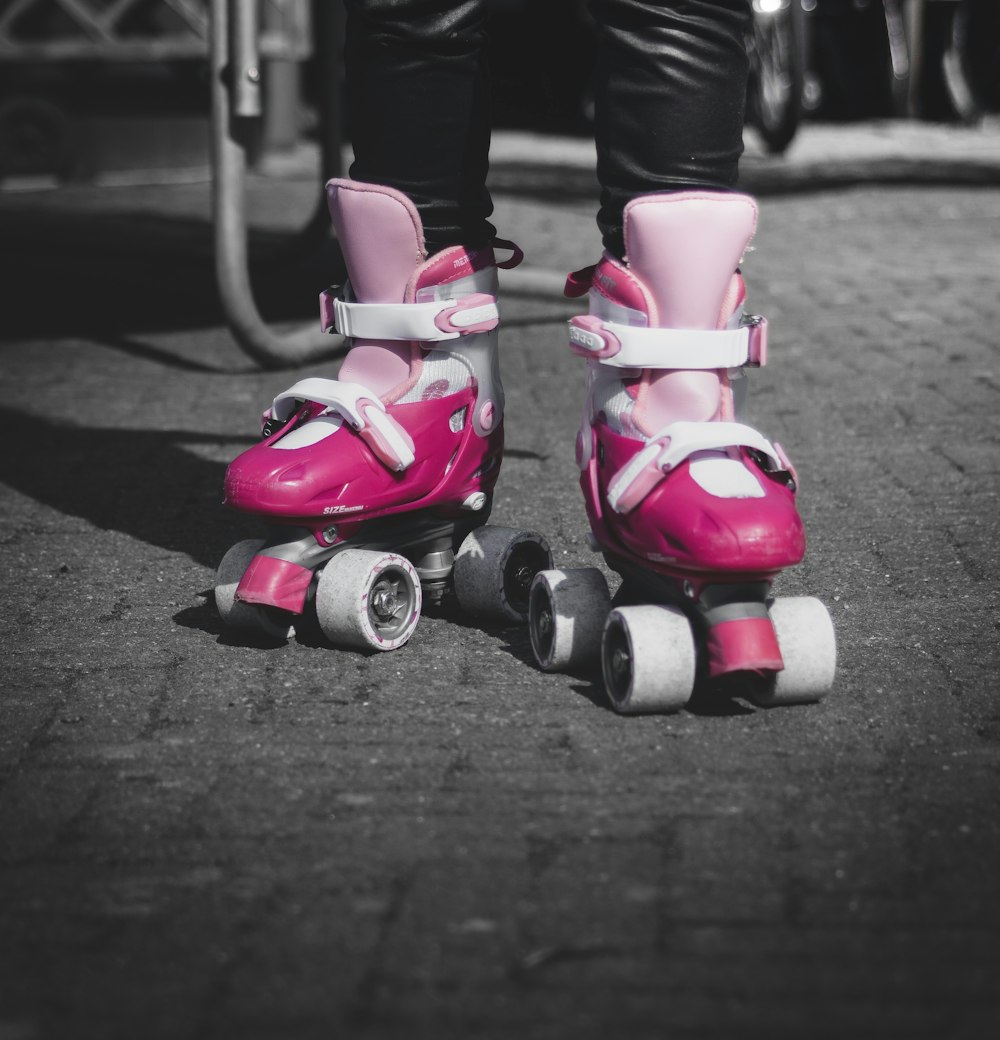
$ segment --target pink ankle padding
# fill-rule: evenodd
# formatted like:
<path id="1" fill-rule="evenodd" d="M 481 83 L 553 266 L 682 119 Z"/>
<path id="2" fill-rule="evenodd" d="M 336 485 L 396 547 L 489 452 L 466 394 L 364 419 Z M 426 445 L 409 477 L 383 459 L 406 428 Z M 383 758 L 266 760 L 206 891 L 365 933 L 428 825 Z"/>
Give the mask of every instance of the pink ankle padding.
<path id="1" fill-rule="evenodd" d="M 411 381 L 411 359 L 412 349 L 409 343 L 382 341 L 355 341 L 339 370 L 337 378 L 343 381 L 360 383 L 381 399 L 400 397 Z"/>
<path id="2" fill-rule="evenodd" d="M 421 221 L 414 205 L 406 196 L 392 188 L 333 178 L 326 186 L 328 201 L 333 224 L 342 247 L 352 288 L 357 300 L 364 303 L 405 303 L 406 288 L 416 266 L 424 261 L 426 253 Z"/>
<path id="3" fill-rule="evenodd" d="M 343 179 L 332 179 L 326 186 L 329 207 L 334 227 L 341 245 L 355 299 L 364 303 L 407 303 L 407 289 L 414 271 L 426 258 L 422 225 L 414 204 L 402 193 L 392 188 Z M 399 398 L 417 377 L 413 371 L 413 349 L 409 343 L 384 341 L 356 340 L 337 375 L 341 380 L 361 383 L 383 399 Z"/>
<path id="4" fill-rule="evenodd" d="M 656 313 L 650 315 L 650 323 L 655 326 L 684 329 L 713 329 L 718 327 L 721 304 L 730 286 L 732 276 L 755 230 L 757 210 L 749 196 L 723 193 L 683 192 L 639 197 L 628 204 L 624 212 L 626 254 L 629 268 L 643 282 L 655 303 Z"/>
<path id="5" fill-rule="evenodd" d="M 652 326 L 685 329 L 714 329 L 724 326 L 730 315 L 722 313 L 734 296 L 733 274 L 756 228 L 757 207 L 749 196 L 711 192 L 683 192 L 638 197 L 627 205 L 624 212 L 626 256 L 630 272 L 640 281 L 650 302 L 649 321 Z M 674 420 L 707 421 L 733 418 L 729 395 L 723 391 L 721 375 L 710 371 L 672 371 L 650 374 L 638 388 L 634 422 L 649 436 Z"/>
<path id="6" fill-rule="evenodd" d="M 721 388 L 720 377 L 713 371 L 673 370 L 652 374 L 638 386 L 633 419 L 637 427 L 650 437 L 671 423 L 679 420 L 695 422 L 724 421 L 733 417 L 728 414 Z"/>

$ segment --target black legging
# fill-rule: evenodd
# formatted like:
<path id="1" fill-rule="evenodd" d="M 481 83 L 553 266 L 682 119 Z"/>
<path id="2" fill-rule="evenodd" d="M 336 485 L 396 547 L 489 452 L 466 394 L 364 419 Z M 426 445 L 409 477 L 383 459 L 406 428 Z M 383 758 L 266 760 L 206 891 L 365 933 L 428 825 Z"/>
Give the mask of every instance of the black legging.
<path id="1" fill-rule="evenodd" d="M 490 132 L 489 79 L 486 56 L 486 0 L 347 0 L 346 63 L 349 123 L 355 155 L 352 178 L 392 186 L 406 193 L 418 207 L 431 250 L 452 244 L 481 245 L 493 238 L 492 203 L 486 185 Z M 643 194 L 696 187 L 728 190 L 735 184 L 742 143 L 747 61 L 744 42 L 751 0 L 589 0 L 599 32 L 594 111 L 598 177 L 602 188 L 598 220 L 606 248 L 622 256 L 622 209 L 631 199 Z"/>

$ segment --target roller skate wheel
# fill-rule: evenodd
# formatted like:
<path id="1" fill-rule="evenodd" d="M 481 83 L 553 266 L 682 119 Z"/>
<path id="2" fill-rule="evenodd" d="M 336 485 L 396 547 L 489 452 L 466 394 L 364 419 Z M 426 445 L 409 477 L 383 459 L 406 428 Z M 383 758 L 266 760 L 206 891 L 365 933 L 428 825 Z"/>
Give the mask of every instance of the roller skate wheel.
<path id="1" fill-rule="evenodd" d="M 350 649 L 388 651 L 400 647 L 410 639 L 419 619 L 422 602 L 420 581 L 411 562 L 399 554 L 371 550 L 349 549 L 334 555 L 319 574 L 315 603 L 317 619 L 324 635 L 335 646 Z"/>
<path id="2" fill-rule="evenodd" d="M 611 608 L 610 595 L 604 575 L 597 568 L 579 568 L 564 571 L 556 569 L 540 571 L 533 580 L 530 592 L 528 618 L 530 639 L 537 664 L 543 671 L 571 670 L 599 664 L 603 627 Z"/>
<path id="3" fill-rule="evenodd" d="M 524 622 L 528 616 L 531 584 L 536 574 L 552 566 L 551 552 L 545 539 L 537 533 L 496 526 L 485 526 L 472 531 L 464 540 L 456 556 L 453 574 L 454 589 L 462 608 L 480 616 L 506 622 Z"/>
<path id="4" fill-rule="evenodd" d="M 693 691 L 696 671 L 696 648 L 690 624 L 682 612 L 672 607 L 653 605 L 619 607 L 607 615 L 601 649 L 602 668 L 607 691 L 616 711 L 623 714 L 666 713 L 678 711 L 688 702 Z"/>
<path id="5" fill-rule="evenodd" d="M 828 693 L 833 684 L 836 666 L 836 639 L 833 623 L 825 604 L 813 597 L 787 597 L 774 600 L 769 611 L 785 667 L 755 690 L 752 700 L 763 706 L 771 706 L 819 701 Z"/>
<path id="6" fill-rule="evenodd" d="M 244 603 L 235 599 L 236 590 L 252 560 L 266 543 L 261 539 L 247 539 L 233 545 L 224 556 L 217 569 L 214 588 L 215 602 L 221 618 L 227 628 L 265 635 L 277 639 L 288 639 L 294 631 L 282 612 L 253 604 Z"/>

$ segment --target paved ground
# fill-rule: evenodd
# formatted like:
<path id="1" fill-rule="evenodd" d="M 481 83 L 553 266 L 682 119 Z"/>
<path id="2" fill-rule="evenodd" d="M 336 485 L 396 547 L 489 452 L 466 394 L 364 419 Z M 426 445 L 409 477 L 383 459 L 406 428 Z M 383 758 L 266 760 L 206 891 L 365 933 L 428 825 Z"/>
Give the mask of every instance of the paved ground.
<path id="1" fill-rule="evenodd" d="M 888 126 L 808 129 L 785 164 L 750 153 L 744 180 L 762 196 L 762 227 L 746 267 L 754 307 L 771 317 L 774 362 L 754 380 L 754 421 L 792 451 L 804 480 L 801 501 L 812 544 L 806 563 L 780 580 L 781 592 L 819 594 L 833 611 L 841 650 L 838 685 L 822 705 L 765 711 L 737 699 L 699 703 L 677 717 L 617 718 L 593 677 L 540 675 L 532 666 L 524 632 L 475 628 L 448 609 L 424 618 L 405 651 L 363 658 L 307 642 L 249 643 L 221 631 L 208 589 L 225 547 L 255 527 L 218 506 L 225 463 L 252 439 L 260 405 L 301 373 L 255 371 L 227 336 L 211 283 L 206 187 L 202 182 L 9 191 L 0 196 L 7 267 L 0 362 L 3 669 L 0 703 L 0 1040 L 100 1038 L 726 1037 L 984 1037 L 1000 1023 L 1000 892 L 997 424 L 1000 232 L 1000 132 Z M 581 372 L 562 344 L 560 300 L 510 295 L 503 349 L 510 432 L 495 518 L 547 532 L 561 562 L 588 561 L 572 456 Z M 580 146 L 504 137 L 496 146 L 497 223 L 541 267 L 567 270 L 595 257 L 590 184 Z M 293 163 L 282 176 L 251 183 L 256 249 L 272 251 L 309 210 L 317 187 Z M 310 257 L 257 268 L 264 311 L 278 323 L 311 320 L 324 264 Z"/>

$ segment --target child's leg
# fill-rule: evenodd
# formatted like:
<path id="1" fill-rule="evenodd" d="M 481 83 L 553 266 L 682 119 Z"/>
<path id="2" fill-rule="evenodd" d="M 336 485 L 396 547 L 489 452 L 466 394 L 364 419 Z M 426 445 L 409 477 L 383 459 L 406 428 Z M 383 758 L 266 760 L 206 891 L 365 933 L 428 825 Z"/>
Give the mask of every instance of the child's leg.
<path id="1" fill-rule="evenodd" d="M 430 254 L 448 245 L 485 246 L 495 233 L 488 220 L 493 207 L 485 185 L 490 137 L 489 80 L 485 47 L 486 0 L 347 0 L 346 60 L 348 121 L 356 159 L 351 169 L 352 179 L 394 187 L 412 199 L 420 216 Z"/>
<path id="2" fill-rule="evenodd" d="M 806 544 L 795 501 L 796 477 L 783 451 L 741 421 L 744 371 L 766 360 L 766 322 L 744 314 L 745 290 L 739 266 L 757 225 L 754 200 L 731 191 L 742 145 L 743 101 L 747 69 L 743 41 L 749 7 L 747 0 L 595 0 L 601 46 L 597 100 L 597 139 L 605 255 L 595 267 L 576 276 L 575 293 L 589 292 L 590 314 L 571 321 L 571 348 L 588 362 L 586 398 L 577 448 L 583 492 L 593 535 L 610 566 L 622 574 L 625 605 L 612 612 L 603 630 L 601 662 L 614 705 L 624 712 L 677 709 L 690 696 L 697 666 L 713 678 L 736 672 L 757 676 L 770 700 L 816 700 L 832 683 L 834 652 L 832 627 L 822 605 L 811 599 L 769 610 L 770 582 L 782 569 L 801 561 Z M 578 609 L 559 602 L 560 578 L 554 577 L 532 605 L 532 639 L 543 666 L 557 662 L 558 618 Z M 582 600 L 571 630 L 592 613 Z M 704 649 L 696 654 L 691 628 Z"/>
<path id="3" fill-rule="evenodd" d="M 621 258 L 623 210 L 637 195 L 696 187 L 728 191 L 736 183 L 739 159 L 743 150 L 742 135 L 748 65 L 745 43 L 750 7 L 747 0 L 593 0 L 592 9 L 598 24 L 599 48 L 595 104 L 595 133 L 598 155 L 598 175 L 602 188 L 599 222 L 608 249 Z"/>

